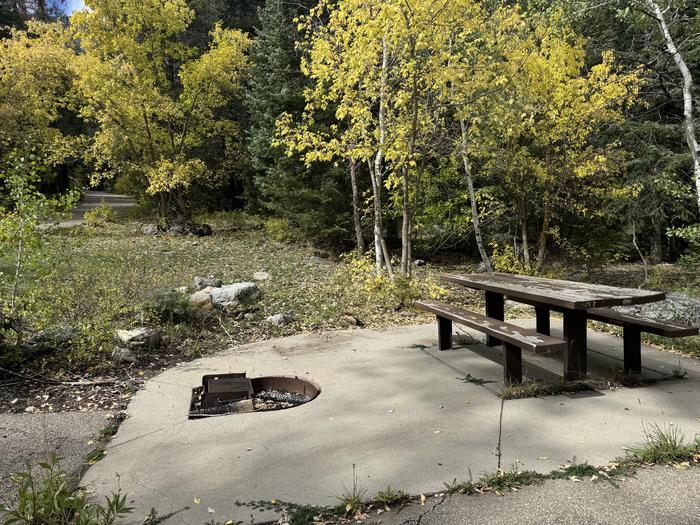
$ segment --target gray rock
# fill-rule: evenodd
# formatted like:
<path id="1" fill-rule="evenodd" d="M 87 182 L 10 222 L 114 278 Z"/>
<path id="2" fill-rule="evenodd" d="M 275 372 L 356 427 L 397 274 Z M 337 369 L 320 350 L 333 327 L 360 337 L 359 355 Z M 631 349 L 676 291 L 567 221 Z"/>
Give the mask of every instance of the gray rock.
<path id="1" fill-rule="evenodd" d="M 208 287 L 194 293 L 190 297 L 190 304 L 194 307 L 198 309 L 203 311 L 207 311 L 213 309 L 214 305 L 211 294 L 209 293 L 212 288 Z"/>
<path id="2" fill-rule="evenodd" d="M 280 313 L 268 317 L 264 320 L 269 324 L 280 327 L 292 323 L 294 319 L 291 315 Z"/>
<path id="3" fill-rule="evenodd" d="M 674 292 L 670 292 L 666 294 L 666 299 L 658 302 L 638 305 L 619 307 L 614 307 L 614 309 L 622 313 L 632 314 L 664 322 L 674 323 L 689 326 L 700 326 L 700 301 L 686 295 Z"/>
<path id="4" fill-rule="evenodd" d="M 160 232 L 159 228 L 157 224 L 150 223 L 148 224 L 143 224 L 141 227 L 141 233 L 145 235 L 156 235 Z"/>
<path id="5" fill-rule="evenodd" d="M 207 277 L 196 276 L 193 281 L 194 283 L 194 287 L 197 291 L 207 287 L 221 287 L 224 282 L 220 279 L 216 278 L 211 275 Z"/>
<path id="6" fill-rule="evenodd" d="M 215 306 L 230 307 L 236 307 L 246 305 L 251 303 L 258 299 L 260 295 L 260 291 L 256 283 L 252 282 L 235 283 L 216 288 L 207 288 L 209 294 L 210 294 L 212 301 Z"/>
<path id="7" fill-rule="evenodd" d="M 118 363 L 136 363 L 136 356 L 133 351 L 127 348 L 123 348 L 118 346 L 113 349 L 111 356 L 113 360 Z"/>
<path id="8" fill-rule="evenodd" d="M 171 219 L 168 224 L 167 233 L 171 235 L 190 235 L 200 237 L 213 235 L 212 228 L 207 224 L 198 224 L 190 222 L 183 218 Z"/>
<path id="9" fill-rule="evenodd" d="M 217 287 L 213 287 L 209 286 L 195 293 L 190 296 L 190 303 L 195 307 L 204 310 L 208 310 L 214 307 L 228 307 L 235 308 L 247 305 L 252 303 L 259 298 L 260 292 L 256 283 L 250 282 L 244 282 Z"/>
<path id="10" fill-rule="evenodd" d="M 270 274 L 268 272 L 264 271 L 258 271 L 253 274 L 253 279 L 257 281 L 262 281 L 267 280 L 270 278 Z"/>
<path id="11" fill-rule="evenodd" d="M 121 346 L 131 350 L 139 348 L 148 349 L 154 349 L 159 347 L 161 342 L 161 334 L 157 331 L 147 327 L 140 327 L 130 330 L 116 330 L 116 337 Z"/>

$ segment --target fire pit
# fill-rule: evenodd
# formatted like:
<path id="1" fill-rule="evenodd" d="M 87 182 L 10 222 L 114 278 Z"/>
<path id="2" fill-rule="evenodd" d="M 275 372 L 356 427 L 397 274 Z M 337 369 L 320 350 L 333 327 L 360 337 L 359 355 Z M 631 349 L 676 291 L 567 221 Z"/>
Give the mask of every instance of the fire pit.
<path id="1" fill-rule="evenodd" d="M 291 408 L 309 402 L 319 395 L 321 389 L 311 382 L 297 377 L 269 376 L 254 378 L 247 378 L 245 373 L 211 374 L 203 376 L 202 385 L 193 389 L 189 415 L 189 419 L 226 415 L 235 413 L 258 412 Z"/>

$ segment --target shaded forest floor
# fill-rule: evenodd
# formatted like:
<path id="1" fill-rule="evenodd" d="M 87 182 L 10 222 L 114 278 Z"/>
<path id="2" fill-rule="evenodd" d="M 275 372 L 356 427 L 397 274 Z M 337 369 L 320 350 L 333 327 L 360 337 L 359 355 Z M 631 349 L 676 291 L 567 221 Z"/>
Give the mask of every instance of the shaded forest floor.
<path id="1" fill-rule="evenodd" d="M 410 307 L 417 297 L 440 296 L 481 309 L 483 299 L 478 292 L 446 286 L 438 278 L 442 272 L 473 272 L 477 262 L 453 256 L 428 260 L 424 266 L 415 266 L 413 282 L 376 280 L 370 262 L 321 254 L 309 246 L 277 242 L 269 236 L 261 220 L 237 212 L 202 217 L 214 228 L 213 236 L 200 238 L 164 235 L 148 236 L 141 233 L 138 221 L 130 220 L 94 227 L 83 226 L 48 231 L 46 244 L 33 257 L 22 293 L 31 306 L 30 322 L 35 328 L 34 338 L 42 343 L 18 352 L 0 353 L 0 412 L 53 412 L 71 410 L 124 410 L 131 396 L 145 380 L 178 362 L 190 360 L 238 344 L 303 332 L 346 328 L 356 320 L 370 328 L 430 322 L 432 317 Z M 265 271 L 270 277 L 257 283 L 263 293 L 259 301 L 245 312 L 214 311 L 206 314 L 188 311 L 184 297 L 173 291 L 191 286 L 195 276 L 215 276 L 227 284 L 253 280 L 253 273 Z M 137 352 L 136 364 L 117 363 L 110 357 L 115 345 L 115 330 L 144 325 L 161 330 L 165 339 L 159 350 Z M 578 280 L 635 287 L 644 282 L 644 268 L 634 263 L 591 269 L 552 267 L 550 275 Z M 700 297 L 700 283 L 694 273 L 673 265 L 653 266 L 646 287 L 679 291 Z M 700 338 L 673 340 L 656 339 L 646 342 L 700 356 Z M 281 327 L 270 325 L 265 318 L 280 313 L 291 315 L 293 322 Z M 0 259 L 0 271 L 7 273 L 11 261 Z"/>

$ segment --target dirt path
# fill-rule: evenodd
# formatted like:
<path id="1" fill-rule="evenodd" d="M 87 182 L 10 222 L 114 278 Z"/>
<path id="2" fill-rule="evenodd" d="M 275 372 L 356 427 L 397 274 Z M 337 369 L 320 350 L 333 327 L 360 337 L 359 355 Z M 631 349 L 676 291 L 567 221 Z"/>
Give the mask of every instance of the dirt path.
<path id="1" fill-rule="evenodd" d="M 122 213 L 136 205 L 135 200 L 129 196 L 100 191 L 91 191 L 84 192 L 82 199 L 74 209 L 71 218 L 52 225 L 58 227 L 71 227 L 83 224 L 85 213 L 89 210 L 100 207 L 103 203 L 114 210 L 117 213 Z"/>

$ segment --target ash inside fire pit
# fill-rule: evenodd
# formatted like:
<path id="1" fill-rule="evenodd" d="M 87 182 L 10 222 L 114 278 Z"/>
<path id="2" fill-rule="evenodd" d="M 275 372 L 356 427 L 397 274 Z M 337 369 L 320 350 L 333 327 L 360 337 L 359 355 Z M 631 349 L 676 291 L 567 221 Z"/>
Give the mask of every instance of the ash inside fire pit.
<path id="1" fill-rule="evenodd" d="M 234 374 L 204 375 L 202 382 L 202 386 L 193 388 L 189 417 L 190 419 L 248 412 L 278 410 L 295 407 L 313 400 L 320 392 L 320 388 L 309 381 L 297 377 L 271 376 L 252 378 L 247 378 L 245 373 L 232 373 Z"/>

